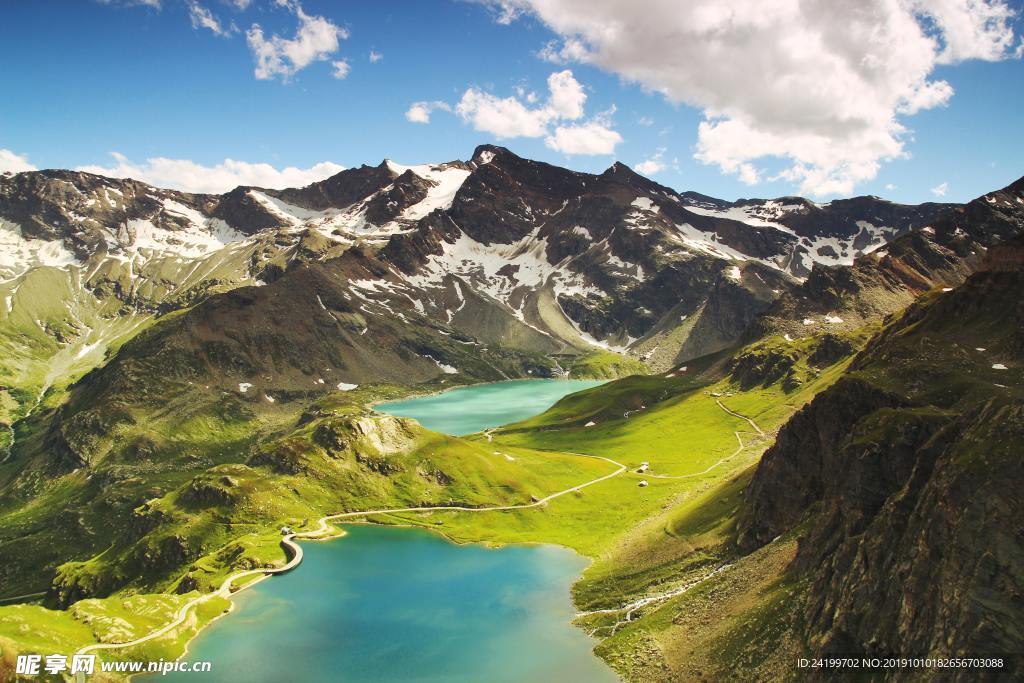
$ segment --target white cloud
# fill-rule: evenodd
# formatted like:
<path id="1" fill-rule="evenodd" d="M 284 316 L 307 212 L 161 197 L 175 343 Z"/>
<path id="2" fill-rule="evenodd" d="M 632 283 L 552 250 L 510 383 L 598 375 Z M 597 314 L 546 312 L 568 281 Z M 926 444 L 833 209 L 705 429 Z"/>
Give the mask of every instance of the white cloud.
<path id="1" fill-rule="evenodd" d="M 937 197 L 945 197 L 948 192 L 949 186 L 948 182 L 944 181 L 935 187 L 930 188 L 930 192 Z"/>
<path id="2" fill-rule="evenodd" d="M 241 185 L 249 185 L 274 189 L 304 186 L 331 176 L 345 168 L 332 162 L 320 162 L 308 168 L 287 167 L 278 169 L 266 163 L 252 163 L 227 159 L 213 166 L 205 166 L 189 160 L 158 157 L 148 159 L 142 163 L 135 163 L 120 153 L 112 152 L 115 164 L 107 167 L 96 165 L 79 166 L 76 170 L 114 177 L 131 178 L 159 187 L 199 193 L 222 193 Z"/>
<path id="3" fill-rule="evenodd" d="M 351 67 L 347 60 L 337 60 L 332 62 L 332 76 L 336 79 L 344 79 L 350 74 Z"/>
<path id="4" fill-rule="evenodd" d="M 651 126 L 654 122 L 653 118 L 646 116 L 642 116 L 637 119 L 637 124 L 644 126 Z"/>
<path id="5" fill-rule="evenodd" d="M 37 170 L 35 165 L 31 164 L 28 160 L 27 155 L 20 155 L 10 150 L 0 148 L 0 173 L 16 173 Z"/>
<path id="6" fill-rule="evenodd" d="M 369 61 L 372 63 L 377 63 L 383 60 L 383 54 L 371 49 L 369 56 Z"/>
<path id="7" fill-rule="evenodd" d="M 454 108 L 455 113 L 465 122 L 471 124 L 476 130 L 492 134 L 499 138 L 530 137 L 545 137 L 545 144 L 550 148 L 568 154 L 610 154 L 623 137 L 610 128 L 610 116 L 614 109 L 587 122 L 569 125 L 565 122 L 580 120 L 584 115 L 584 107 L 587 97 L 583 87 L 575 78 L 570 69 L 550 74 L 547 80 L 549 94 L 546 102 L 538 104 L 539 97 L 520 86 L 516 88 L 516 95 L 502 98 L 474 87 L 468 88 Z M 406 114 L 406 118 L 425 123 L 430 113 L 416 107 L 425 103 L 416 103 Z"/>
<path id="8" fill-rule="evenodd" d="M 321 16 L 313 16 L 306 14 L 298 0 L 275 0 L 276 4 L 293 12 L 300 21 L 295 37 L 288 39 L 274 34 L 268 40 L 259 24 L 253 24 L 246 33 L 247 42 L 256 61 L 255 75 L 257 79 L 266 80 L 279 77 L 284 81 L 313 62 L 326 60 L 338 50 L 340 40 L 349 38 L 348 31 Z M 334 65 L 337 73 L 337 61 Z"/>
<path id="9" fill-rule="evenodd" d="M 756 167 L 749 163 L 742 163 L 737 166 L 736 172 L 738 179 L 746 185 L 757 185 L 760 181 L 760 173 Z"/>
<path id="10" fill-rule="evenodd" d="M 588 54 L 588 50 L 582 41 L 569 37 L 561 41 L 549 41 L 538 51 L 537 56 L 544 61 L 556 64 L 567 64 L 573 62 L 579 62 L 586 61 Z"/>
<path id="11" fill-rule="evenodd" d="M 583 116 L 585 102 L 587 98 L 582 86 L 574 77 L 569 69 L 549 75 L 547 81 L 550 93 L 549 105 L 558 117 L 574 120 Z"/>
<path id="12" fill-rule="evenodd" d="M 1016 15 L 1008 4 L 1000 0 L 913 0 L 910 4 L 917 16 L 926 22 L 934 22 L 934 28 L 929 33 L 940 46 L 938 64 L 954 64 L 970 59 L 993 61 L 1004 59 L 1012 48 L 1014 41 L 1014 34 L 1010 24 Z"/>
<path id="13" fill-rule="evenodd" d="M 250 5 L 252 0 L 231 0 L 231 4 L 235 6 L 237 10 L 242 11 L 246 10 Z"/>
<path id="14" fill-rule="evenodd" d="M 509 25 L 518 18 L 522 14 L 522 10 L 518 3 L 512 2 L 492 2 L 489 0 L 472 0 L 486 5 L 495 12 L 494 17 L 496 23 L 503 25 Z"/>
<path id="15" fill-rule="evenodd" d="M 621 135 L 607 127 L 604 123 L 595 120 L 582 124 L 574 124 L 566 126 L 558 126 L 551 135 L 546 137 L 545 144 L 552 149 L 570 155 L 606 155 L 614 153 L 615 146 L 623 141 Z"/>
<path id="16" fill-rule="evenodd" d="M 132 6 L 146 6 L 157 9 L 161 9 L 161 0 L 99 0 L 101 4 L 111 5 Z"/>
<path id="17" fill-rule="evenodd" d="M 896 185 L 892 183 L 888 183 L 884 186 L 887 191 L 892 191 L 897 189 Z"/>
<path id="18" fill-rule="evenodd" d="M 423 101 L 413 103 L 405 113 L 406 118 L 409 122 L 426 124 L 430 122 L 430 115 L 435 110 L 451 111 L 451 107 L 446 103 L 442 101 L 435 101 L 433 102 Z"/>
<path id="19" fill-rule="evenodd" d="M 911 115 L 919 111 L 946 105 L 954 93 L 952 86 L 944 81 L 927 81 L 911 89 L 900 103 L 896 106 L 896 112 L 900 114 Z"/>
<path id="20" fill-rule="evenodd" d="M 665 148 L 659 148 L 656 153 L 644 160 L 638 163 L 634 167 L 635 171 L 643 175 L 653 175 L 665 170 L 666 165 L 663 159 Z"/>
<path id="21" fill-rule="evenodd" d="M 190 18 L 193 28 L 204 28 L 208 29 L 216 35 L 226 37 L 230 36 L 233 31 L 229 28 L 224 28 L 217 18 L 214 16 L 210 10 L 202 6 L 195 0 L 189 0 L 188 5 Z"/>
<path id="22" fill-rule="evenodd" d="M 688 104 L 705 112 L 697 133 L 696 158 L 753 183 L 765 174 L 760 164 L 772 158 L 784 161 L 784 172 L 774 176 L 798 184 L 804 193 L 849 194 L 857 184 L 875 178 L 882 162 L 906 156 L 907 131 L 903 117 L 948 103 L 954 88 L 932 75 L 935 68 L 971 59 L 996 60 L 1011 57 L 1017 45 L 1012 26 L 1014 13 L 1005 0 L 865 0 L 843 3 L 826 0 L 759 2 L 755 0 L 638 0 L 489 0 L 510 18 L 529 11 L 559 35 L 561 40 L 544 46 L 538 56 L 556 63 L 583 62 L 599 66 L 675 102 Z"/>
<path id="23" fill-rule="evenodd" d="M 501 98 L 472 87 L 467 89 L 455 108 L 455 112 L 466 122 L 471 123 L 476 130 L 493 134 L 499 138 L 526 137 L 542 137 L 547 131 L 547 124 L 553 118 L 551 110 L 545 107 L 539 108 L 530 108 L 515 97 Z"/>
<path id="24" fill-rule="evenodd" d="M 528 91 L 526 87 L 522 86 L 516 86 L 515 91 L 518 97 L 526 100 L 527 103 L 534 104 L 540 100 L 539 95 L 533 91 Z"/>

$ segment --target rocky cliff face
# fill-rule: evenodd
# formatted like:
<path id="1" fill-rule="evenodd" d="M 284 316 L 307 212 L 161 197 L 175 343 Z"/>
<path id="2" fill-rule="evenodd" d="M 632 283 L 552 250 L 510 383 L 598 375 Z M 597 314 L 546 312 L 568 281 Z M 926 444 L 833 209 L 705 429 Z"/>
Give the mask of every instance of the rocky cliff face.
<path id="1" fill-rule="evenodd" d="M 1019 337 L 1024 321 L 1024 271 L 1012 265 L 1024 242 L 1019 237 L 990 251 L 989 268 L 972 275 L 961 287 L 927 296 L 886 328 L 856 359 L 846 378 L 822 394 L 789 421 L 762 460 L 749 488 L 737 531 L 741 548 L 752 549 L 801 524 L 803 530 L 793 571 L 811 582 L 803 606 L 807 642 L 818 654 L 972 656 L 1015 654 L 1024 635 L 1024 535 L 1019 524 L 1024 478 L 1018 447 L 1024 435 L 1024 355 Z M 977 672 L 954 672 L 953 679 L 976 680 Z"/>
<path id="2" fill-rule="evenodd" d="M 748 332 L 746 339 L 751 340 L 773 332 L 799 334 L 827 329 L 851 329 L 901 310 L 923 293 L 936 286 L 956 286 L 981 265 L 990 247 L 1003 243 L 1024 231 L 1024 178 L 1007 187 L 980 197 L 963 206 L 931 218 L 922 227 L 856 258 L 850 266 L 818 267 L 798 286 L 782 294 Z M 1001 250 L 1007 260 L 1011 266 L 1016 258 Z"/>

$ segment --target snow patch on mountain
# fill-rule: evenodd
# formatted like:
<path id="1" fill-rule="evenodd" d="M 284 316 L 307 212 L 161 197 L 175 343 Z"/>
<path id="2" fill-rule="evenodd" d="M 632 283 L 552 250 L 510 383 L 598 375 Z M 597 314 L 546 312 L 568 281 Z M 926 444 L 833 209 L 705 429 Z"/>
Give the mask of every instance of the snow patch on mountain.
<path id="1" fill-rule="evenodd" d="M 295 227 L 299 227 L 308 222 L 328 216 L 331 212 L 306 209 L 283 201 L 256 190 L 249 190 L 248 195 L 260 204 L 270 213 Z"/>
<path id="2" fill-rule="evenodd" d="M 636 197 L 631 203 L 631 205 L 643 211 L 654 212 L 658 212 L 659 210 L 656 204 L 648 197 Z"/>
<path id="3" fill-rule="evenodd" d="M 505 302 L 512 291 L 521 286 L 538 289 L 551 274 L 560 269 L 548 262 L 546 256 L 547 238 L 538 238 L 536 228 L 531 234 L 512 244 L 497 244 L 485 245 L 461 233 L 454 243 L 442 242 L 443 253 L 429 258 L 420 275 L 406 278 L 413 285 L 439 284 L 446 274 L 458 275 L 480 291 L 499 301 Z"/>
<path id="4" fill-rule="evenodd" d="M 613 253 L 610 246 L 605 241 L 602 245 L 607 257 L 606 263 L 621 273 L 640 282 L 644 281 L 645 275 L 642 266 L 624 261 Z"/>
<path id="5" fill-rule="evenodd" d="M 702 231 L 687 223 L 676 225 L 678 232 L 676 237 L 681 243 L 692 250 L 725 260 L 757 260 L 724 243 L 719 241 L 717 234 Z M 778 269 L 778 264 L 761 260 Z"/>
<path id="6" fill-rule="evenodd" d="M 296 232 L 311 229 L 336 242 L 346 243 L 358 238 L 385 239 L 391 235 L 402 231 L 402 226 L 392 222 L 381 226 L 370 224 L 366 218 L 367 204 L 380 193 L 375 193 L 347 207 L 312 210 L 293 205 L 255 190 L 250 190 L 249 195 L 258 202 L 270 213 L 288 224 L 291 230 Z"/>
<path id="7" fill-rule="evenodd" d="M 732 220 L 756 227 L 769 227 L 790 234 L 795 234 L 792 230 L 776 220 L 787 213 L 795 212 L 802 213 L 806 212 L 807 208 L 799 205 L 785 205 L 777 201 L 768 201 L 763 204 L 755 205 L 736 206 L 727 208 L 709 208 L 705 206 L 690 204 L 685 205 L 686 210 L 699 215 Z"/>
<path id="8" fill-rule="evenodd" d="M 391 171 L 397 175 L 410 171 L 419 177 L 428 181 L 432 184 L 425 198 L 416 204 L 407 208 L 400 217 L 407 220 L 418 220 L 428 215 L 436 209 L 446 210 L 450 208 L 456 194 L 470 174 L 470 171 L 454 167 L 442 165 L 426 165 L 406 166 L 387 160 L 386 164 Z"/>
<path id="9" fill-rule="evenodd" d="M 229 227 L 224 221 L 215 220 L 208 231 L 194 225 L 185 230 L 169 230 L 158 227 L 150 220 L 142 219 L 131 219 L 114 236 L 114 243 L 107 246 L 113 251 L 120 250 L 133 254 L 148 250 L 154 253 L 175 254 L 187 258 L 198 258 L 219 250 L 232 243 L 244 240 L 245 236 Z"/>
<path id="10" fill-rule="evenodd" d="M 443 373 L 448 374 L 457 374 L 459 371 L 454 367 L 450 365 L 444 363 L 439 360 L 428 354 L 424 354 L 424 356 L 434 362 L 437 366 Z"/>
<path id="11" fill-rule="evenodd" d="M 81 265 L 75 255 L 59 240 L 44 240 L 24 237 L 20 226 L 4 219 L 0 219 L 0 279 L 9 280 L 19 276 L 33 267 L 44 266 L 63 268 L 74 265 Z"/>

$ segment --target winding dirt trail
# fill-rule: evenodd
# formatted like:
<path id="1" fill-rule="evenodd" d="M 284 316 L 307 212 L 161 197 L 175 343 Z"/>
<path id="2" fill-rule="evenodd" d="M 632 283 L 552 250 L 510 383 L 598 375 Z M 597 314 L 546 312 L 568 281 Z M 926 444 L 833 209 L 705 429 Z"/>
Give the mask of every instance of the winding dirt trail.
<path id="1" fill-rule="evenodd" d="M 716 399 L 716 404 L 724 411 L 733 416 L 748 422 L 761 438 L 766 438 L 766 435 L 753 419 L 733 411 L 725 406 L 720 400 Z"/>
<path id="2" fill-rule="evenodd" d="M 666 475 L 652 474 L 648 472 L 643 473 L 649 478 L 664 479 L 685 479 L 703 476 L 724 463 L 732 459 L 750 444 L 744 444 L 741 435 L 741 431 L 737 430 L 733 432 L 738 442 L 737 449 L 728 455 L 722 458 L 701 472 L 684 475 Z M 721 401 L 716 399 L 716 404 L 725 412 L 737 418 L 744 420 L 750 424 L 762 440 L 766 435 L 755 421 L 748 417 L 735 412 L 725 406 Z"/>
<path id="3" fill-rule="evenodd" d="M 614 472 L 552 494 L 531 503 L 481 507 L 455 506 L 438 506 L 391 508 L 338 513 L 321 517 L 316 528 L 283 536 L 281 542 L 290 556 L 289 561 L 281 567 L 246 570 L 227 577 L 217 590 L 194 598 L 180 607 L 170 622 L 140 638 L 120 643 L 95 643 L 81 648 L 76 654 L 87 654 L 94 651 L 117 649 L 136 646 L 162 636 L 186 622 L 193 608 L 217 596 L 225 598 L 258 582 L 253 581 L 232 591 L 232 586 L 236 580 L 255 575 L 270 576 L 288 572 L 300 564 L 303 558 L 303 551 L 296 539 L 321 539 L 331 531 L 329 523 L 335 520 L 396 513 L 441 511 L 486 512 L 535 509 L 561 496 L 578 491 L 620 475 L 627 470 L 626 466 L 609 458 L 586 454 L 573 454 L 579 456 L 605 461 L 617 467 Z"/>
<path id="4" fill-rule="evenodd" d="M 634 600 L 619 607 L 579 612 L 575 615 L 577 619 L 596 615 L 625 613 L 623 618 L 609 626 L 602 626 L 590 631 L 589 635 L 593 636 L 602 629 L 610 629 L 609 635 L 615 635 L 619 628 L 630 623 L 637 612 L 645 607 L 666 601 L 687 592 L 707 580 L 731 568 L 732 565 L 727 563 L 717 567 L 708 572 L 673 589 Z M 666 479 L 683 479 L 703 475 L 739 454 L 748 444 L 744 444 L 739 429 L 733 432 L 739 443 L 738 448 L 729 455 L 721 459 L 702 472 L 679 476 L 644 474 L 648 477 Z M 716 404 L 725 412 L 749 423 L 762 440 L 768 437 L 753 419 L 733 411 L 716 398 Z"/>

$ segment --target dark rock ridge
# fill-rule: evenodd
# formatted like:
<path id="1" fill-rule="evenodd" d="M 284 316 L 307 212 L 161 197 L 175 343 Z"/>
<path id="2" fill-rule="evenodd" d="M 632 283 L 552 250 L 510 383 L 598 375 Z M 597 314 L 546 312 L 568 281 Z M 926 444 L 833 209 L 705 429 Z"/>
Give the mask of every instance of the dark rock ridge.
<path id="1" fill-rule="evenodd" d="M 764 456 L 747 491 L 738 526 L 738 543 L 748 551 L 798 527 L 799 551 L 790 571 L 809 582 L 803 608 L 806 641 L 818 655 L 1011 656 L 1005 671 L 950 671 L 949 680 L 994 680 L 1020 669 L 1016 657 L 1024 636 L 1024 536 L 1020 523 L 1024 500 L 1024 472 L 1018 447 L 1024 437 L 1024 345 L 1021 341 L 1024 324 L 1024 274 L 1019 257 L 1024 238 L 1018 237 L 990 249 L 984 268 L 956 289 L 927 296 L 886 327 L 855 360 L 846 376 L 790 419 Z"/>
<path id="2" fill-rule="evenodd" d="M 908 233 L 869 254 L 859 256 L 850 267 L 816 267 L 804 282 L 782 294 L 744 335 L 746 342 L 774 332 L 804 334 L 838 326 L 851 329 L 902 309 L 923 293 L 936 286 L 956 286 L 981 265 L 989 248 L 1024 232 L 1024 178 L 1002 189 L 985 195 L 936 217 L 917 230 Z M 998 251 L 1005 254 L 1007 265 L 1012 266 L 1020 256 Z M 825 317 L 842 319 L 832 323 Z"/>
<path id="3" fill-rule="evenodd" d="M 374 291 L 349 294 L 350 306 L 358 308 L 373 298 L 387 308 L 447 319 L 461 333 L 487 340 L 503 338 L 533 350 L 576 353 L 606 346 L 642 357 L 657 369 L 732 345 L 760 312 L 809 274 L 813 264 L 841 262 L 934 220 L 953 205 L 902 206 L 868 196 L 821 205 L 798 198 L 725 202 L 692 192 L 679 193 L 639 175 L 619 162 L 600 175 L 581 173 L 521 158 L 501 146 L 481 145 L 470 161 L 408 167 L 389 162 L 349 169 L 307 187 L 275 190 L 242 186 L 219 196 L 157 189 L 142 183 L 68 171 L 27 172 L 0 178 L 0 217 L 20 230 L 24 238 L 56 242 L 73 254 L 87 277 L 80 284 L 86 297 L 119 300 L 130 311 L 169 311 L 194 304 L 217 292 L 255 282 L 273 282 L 297 264 L 332 259 L 350 248 L 381 252 L 381 265 L 366 278 Z M 29 260 L 14 267 L 11 276 L 43 264 Z"/>

